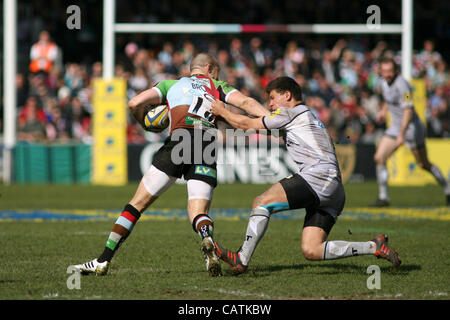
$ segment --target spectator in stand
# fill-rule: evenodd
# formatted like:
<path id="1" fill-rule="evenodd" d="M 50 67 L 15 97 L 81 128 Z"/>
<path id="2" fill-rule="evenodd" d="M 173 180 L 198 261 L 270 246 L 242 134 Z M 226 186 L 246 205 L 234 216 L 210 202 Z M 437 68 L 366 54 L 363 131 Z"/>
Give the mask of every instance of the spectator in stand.
<path id="1" fill-rule="evenodd" d="M 417 59 L 419 60 L 421 66 L 422 66 L 421 70 L 422 68 L 421 76 L 425 75 L 429 77 L 433 77 L 435 70 L 435 64 L 439 61 L 441 60 L 441 56 L 438 52 L 434 50 L 435 48 L 434 42 L 431 40 L 426 40 L 424 41 L 423 50 L 417 55 Z"/>
<path id="2" fill-rule="evenodd" d="M 271 67 L 266 67 L 263 72 L 260 78 L 260 84 L 263 89 L 267 86 L 269 82 L 276 78 L 273 72 L 273 68 Z"/>
<path id="3" fill-rule="evenodd" d="M 339 75 L 341 79 L 341 84 L 350 87 L 352 90 L 356 87 L 358 79 L 354 66 L 355 62 L 355 54 L 352 50 L 348 49 L 344 49 L 342 53 L 342 57 L 339 64 Z"/>
<path id="4" fill-rule="evenodd" d="M 48 31 L 45 30 L 40 32 L 38 42 L 32 45 L 30 53 L 30 61 L 29 70 L 33 73 L 37 73 L 41 72 L 47 74 L 48 74 L 53 67 L 58 57 L 58 48 L 56 44 L 50 40 L 50 35 Z"/>
<path id="5" fill-rule="evenodd" d="M 71 122 L 69 118 L 64 114 L 63 116 L 61 109 L 55 106 L 51 111 L 50 118 L 46 126 L 46 132 L 47 138 L 51 141 L 59 140 L 62 141 L 67 141 L 71 137 L 70 133 L 72 129 L 71 126 Z"/>
<path id="6" fill-rule="evenodd" d="M 26 102 L 29 93 L 28 86 L 26 79 L 22 73 L 18 73 L 16 76 L 17 104 L 20 108 L 24 106 Z"/>
<path id="7" fill-rule="evenodd" d="M 260 38 L 258 37 L 254 37 L 250 40 L 249 59 L 253 64 L 256 68 L 258 74 L 261 74 L 264 69 L 266 65 L 266 62 L 265 55 L 262 48 L 262 42 Z"/>
<path id="8" fill-rule="evenodd" d="M 436 71 L 432 77 L 430 79 L 430 87 L 433 88 L 439 87 L 443 87 L 448 84 L 450 80 L 448 72 L 446 69 L 446 63 L 444 60 L 440 60 L 436 62 Z"/>
<path id="9" fill-rule="evenodd" d="M 220 68 L 219 77 L 219 79 L 227 79 L 229 75 L 230 71 L 228 70 L 231 68 L 230 63 L 230 56 L 227 50 L 219 50 L 217 56 L 218 63 Z"/>
<path id="10" fill-rule="evenodd" d="M 165 66 L 167 68 L 169 68 L 172 64 L 172 57 L 174 52 L 174 48 L 171 42 L 165 42 L 162 49 L 159 53 L 158 56 L 158 60 L 162 62 Z"/>
<path id="11" fill-rule="evenodd" d="M 335 143 L 342 143 L 347 142 L 346 138 L 344 134 L 346 123 L 346 118 L 347 116 L 344 110 L 344 105 L 342 101 L 338 96 L 330 101 L 331 117 L 329 122 L 330 124 L 328 128 L 335 128 L 336 134 Z"/>
<path id="12" fill-rule="evenodd" d="M 149 88 L 149 81 L 146 74 L 145 70 L 142 68 L 137 68 L 132 76 L 129 81 L 129 86 L 138 93 Z"/>
<path id="13" fill-rule="evenodd" d="M 370 120 L 364 125 L 364 132 L 362 136 L 361 137 L 359 142 L 366 144 L 374 144 L 376 143 L 382 138 L 383 134 L 383 130 L 378 129 L 375 122 L 376 121 Z"/>
<path id="14" fill-rule="evenodd" d="M 27 120 L 29 114 L 31 113 L 35 114 L 34 118 L 35 118 L 44 125 L 47 121 L 46 116 L 43 110 L 39 107 L 37 98 L 34 96 L 30 96 L 26 101 L 26 102 L 25 106 L 21 109 L 19 113 L 18 120 L 19 126 L 24 124 Z"/>
<path id="15" fill-rule="evenodd" d="M 299 66 L 302 62 L 304 58 L 305 54 L 304 55 L 304 50 L 298 47 L 297 43 L 294 41 L 289 41 L 286 46 L 284 57 L 283 59 L 284 63 L 284 71 L 287 76 L 294 78 L 295 74 L 299 71 Z"/>
<path id="16" fill-rule="evenodd" d="M 427 132 L 429 137 L 439 137 L 443 136 L 445 128 L 443 126 L 444 123 L 448 123 L 449 110 L 448 109 L 448 98 L 446 99 L 444 95 L 443 87 L 436 87 L 435 91 L 429 100 L 427 112 Z"/>
<path id="17" fill-rule="evenodd" d="M 305 101 L 310 101 L 327 127 L 335 142 L 344 143 L 360 141 L 373 141 L 382 129 L 372 123 L 380 107 L 379 91 L 378 60 L 385 55 L 399 59 L 399 52 L 392 52 L 390 42 L 378 41 L 374 48 L 364 47 L 366 43 L 360 42 L 358 47 L 344 39 L 340 39 L 334 44 L 308 39 L 304 48 L 300 48 L 297 41 L 282 42 L 281 38 L 263 35 L 251 38 L 248 43 L 236 36 L 228 40 L 222 40 L 215 37 L 204 37 L 190 41 L 183 40 L 181 48 L 176 48 L 173 41 L 166 40 L 162 50 L 156 46 L 145 49 L 141 36 L 126 40 L 123 53 L 118 55 L 115 76 L 123 78 L 128 82 L 128 98 L 164 79 L 172 79 L 190 75 L 189 62 L 195 52 L 194 47 L 205 47 L 216 55 L 221 68 L 219 77 L 258 100 L 264 101 L 264 89 L 268 82 L 279 76 L 291 76 L 302 87 Z M 52 67 L 49 72 L 17 76 L 18 92 L 19 122 L 24 123 L 27 112 L 26 104 L 36 104 L 36 116 L 44 125 L 47 121 L 54 127 L 53 118 L 59 118 L 59 128 L 66 118 L 68 136 L 88 142 L 90 133 L 90 115 L 92 111 L 92 79 L 102 76 L 102 62 L 95 62 L 91 65 L 68 62 L 63 68 Z M 436 49 L 432 41 L 424 41 L 424 49 L 414 55 L 414 74 L 423 77 L 426 83 L 428 103 L 427 116 L 429 135 L 435 137 L 449 137 L 449 109 L 450 81 L 447 63 Z M 149 135 L 138 128 L 129 128 L 129 136 L 131 141 L 141 141 Z M 58 134 L 53 134 L 49 139 L 58 140 Z M 44 32 L 42 36 L 44 43 L 49 35 Z M 130 127 L 136 124 L 130 119 Z M 61 112 L 54 111 L 55 105 Z"/>
<path id="18" fill-rule="evenodd" d="M 23 141 L 34 142 L 45 140 L 46 136 L 44 122 L 46 121 L 42 119 L 42 113 L 37 112 L 39 111 L 36 101 L 35 97 L 30 97 L 27 101 L 27 105 L 23 108 L 27 111 L 22 114 L 22 118 L 19 118 L 18 133 L 18 139 Z"/>
<path id="19" fill-rule="evenodd" d="M 139 49 L 137 44 L 134 42 L 129 42 L 125 47 L 124 54 L 118 54 L 117 59 L 117 63 L 123 65 L 125 70 L 129 72 L 133 72 L 135 68 L 134 64 L 134 60 L 136 56 Z"/>
<path id="20" fill-rule="evenodd" d="M 182 55 L 180 51 L 177 51 L 173 53 L 172 60 L 172 64 L 168 67 L 167 72 L 172 75 L 176 77 L 181 74 L 188 65 L 184 63 L 183 55 Z"/>
<path id="21" fill-rule="evenodd" d="M 174 78 L 173 76 L 166 72 L 164 63 L 160 62 L 162 61 L 158 61 L 157 60 L 155 73 L 152 74 L 152 78 L 151 79 L 154 84 L 161 82 L 161 81 Z"/>
<path id="22" fill-rule="evenodd" d="M 328 85 L 333 85 L 336 81 L 336 73 L 335 64 L 330 50 L 325 50 L 322 56 L 322 62 L 321 64 L 322 72 Z"/>
<path id="23" fill-rule="evenodd" d="M 71 126 L 71 130 L 70 135 L 72 138 L 86 142 L 90 134 L 90 126 L 91 122 L 90 119 L 90 115 L 85 109 L 81 101 L 78 97 L 73 97 L 69 106 L 69 110 Z"/>
<path id="24" fill-rule="evenodd" d="M 91 80 L 97 78 L 101 78 L 103 75 L 103 67 L 102 62 L 96 61 L 92 66 L 92 72 L 90 76 L 90 80 L 89 82 L 93 81 Z"/>
<path id="25" fill-rule="evenodd" d="M 67 86 L 72 91 L 70 92 L 76 91 L 82 88 L 84 83 L 83 82 L 82 71 L 80 65 L 76 63 L 69 63 L 66 68 L 66 71 L 64 75 L 64 79 Z"/>
<path id="26" fill-rule="evenodd" d="M 326 105 L 329 105 L 330 101 L 335 97 L 335 93 L 333 91 L 329 86 L 326 80 L 323 76 L 322 74 L 318 73 L 317 82 L 317 90 L 316 94 L 322 98 L 324 100 Z"/>
<path id="27" fill-rule="evenodd" d="M 183 47 L 181 51 L 182 55 L 183 55 L 184 61 L 187 65 L 189 65 L 195 54 L 195 49 L 193 43 L 190 41 L 186 41 L 183 43 Z"/>
<path id="28" fill-rule="evenodd" d="M 244 60 L 243 51 L 243 47 L 241 39 L 237 38 L 233 38 L 230 43 L 230 47 L 229 51 L 232 59 L 233 66 L 234 68 L 238 68 L 240 66 L 236 65 Z"/>
<path id="29" fill-rule="evenodd" d="M 371 93 L 370 89 L 366 88 L 363 88 L 360 93 L 360 96 L 361 106 L 366 112 L 369 118 L 374 119 L 376 119 L 377 114 L 380 110 L 381 105 L 379 104 L 381 103 L 379 98 L 378 95 Z"/>

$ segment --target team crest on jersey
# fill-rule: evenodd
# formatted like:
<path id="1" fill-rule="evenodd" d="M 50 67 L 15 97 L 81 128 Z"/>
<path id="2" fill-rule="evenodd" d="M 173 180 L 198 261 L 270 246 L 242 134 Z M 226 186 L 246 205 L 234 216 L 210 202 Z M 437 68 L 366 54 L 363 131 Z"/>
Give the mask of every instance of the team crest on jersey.
<path id="1" fill-rule="evenodd" d="M 317 120 L 317 125 L 322 128 L 326 128 L 322 121 L 321 120 Z"/>
<path id="2" fill-rule="evenodd" d="M 412 103 L 413 101 L 412 97 L 412 93 L 410 92 L 406 92 L 403 97 L 404 104 L 405 103 Z"/>
<path id="3" fill-rule="evenodd" d="M 273 111 L 269 114 L 269 119 L 271 119 L 275 116 L 281 113 L 281 109 L 277 109 Z"/>

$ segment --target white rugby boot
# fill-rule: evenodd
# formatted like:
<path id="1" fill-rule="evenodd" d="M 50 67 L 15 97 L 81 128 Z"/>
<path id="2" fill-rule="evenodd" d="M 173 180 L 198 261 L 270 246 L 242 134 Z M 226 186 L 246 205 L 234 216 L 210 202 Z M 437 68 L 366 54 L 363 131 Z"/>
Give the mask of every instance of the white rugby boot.
<path id="1" fill-rule="evenodd" d="M 74 265 L 75 268 L 79 270 L 81 274 L 85 275 L 87 274 L 94 273 L 98 276 L 103 276 L 107 274 L 110 262 L 106 261 L 105 261 L 101 263 L 96 260 L 98 259 L 94 259 L 94 260 L 86 262 L 82 264 Z"/>

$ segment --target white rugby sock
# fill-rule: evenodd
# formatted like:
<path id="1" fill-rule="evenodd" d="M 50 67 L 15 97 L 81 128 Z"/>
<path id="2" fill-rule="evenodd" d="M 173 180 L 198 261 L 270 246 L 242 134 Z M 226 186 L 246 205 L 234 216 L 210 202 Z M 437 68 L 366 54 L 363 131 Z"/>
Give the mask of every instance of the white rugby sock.
<path id="1" fill-rule="evenodd" d="M 388 192 L 388 171 L 386 165 L 377 165 L 376 168 L 376 172 L 379 190 L 379 194 L 378 198 L 382 200 L 387 200 L 389 199 Z"/>
<path id="2" fill-rule="evenodd" d="M 343 258 L 352 256 L 361 255 L 365 255 L 374 254 L 376 249 L 376 245 L 373 241 L 360 242 L 334 241 L 325 241 L 324 244 L 323 255 L 322 260 L 330 260 Z"/>
<path id="3" fill-rule="evenodd" d="M 258 243 L 263 236 L 267 228 L 270 218 L 270 214 L 268 210 L 261 206 L 259 206 L 253 209 L 249 220 L 246 233 L 246 237 L 239 253 L 240 259 L 244 265 L 248 265 L 249 262 L 255 250 Z"/>

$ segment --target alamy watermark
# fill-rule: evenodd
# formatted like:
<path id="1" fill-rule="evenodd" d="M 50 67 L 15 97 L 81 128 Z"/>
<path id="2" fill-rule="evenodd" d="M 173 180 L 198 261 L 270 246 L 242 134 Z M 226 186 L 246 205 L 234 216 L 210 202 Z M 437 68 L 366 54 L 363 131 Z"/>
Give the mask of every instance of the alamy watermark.
<path id="1" fill-rule="evenodd" d="M 66 13 L 71 15 L 66 19 L 66 25 L 69 30 L 71 30 L 75 29 L 80 30 L 81 28 L 81 10 L 79 6 L 75 5 L 71 5 L 67 7 L 66 12 Z"/>
<path id="2" fill-rule="evenodd" d="M 66 271 L 68 274 L 72 274 L 67 278 L 66 284 L 68 289 L 70 290 L 77 289 L 77 290 L 81 289 L 81 274 L 79 269 L 74 266 L 69 266 Z"/>
<path id="3" fill-rule="evenodd" d="M 258 165 L 259 169 L 259 175 L 276 175 L 277 173 L 275 168 L 279 168 L 280 154 L 280 131 L 263 129 L 257 131 L 253 129 L 245 130 L 237 129 L 227 129 L 223 132 L 213 128 L 203 130 L 176 129 L 171 136 L 171 141 L 177 142 L 171 150 L 171 161 L 175 164 L 206 164 L 211 165 L 215 163 L 221 165 L 225 165 L 230 164 L 237 165 L 241 164 Z M 219 152 L 223 153 L 219 157 Z"/>
<path id="4" fill-rule="evenodd" d="M 375 5 L 371 5 L 367 7 L 366 12 L 368 14 L 372 14 L 367 18 L 366 22 L 366 25 L 369 30 L 372 30 L 381 29 L 381 10 L 379 6 Z"/>
<path id="5" fill-rule="evenodd" d="M 379 266 L 375 265 L 370 265 L 367 269 L 366 273 L 370 275 L 367 280 L 366 284 L 368 289 L 370 290 L 377 289 L 381 289 L 381 271 Z"/>

